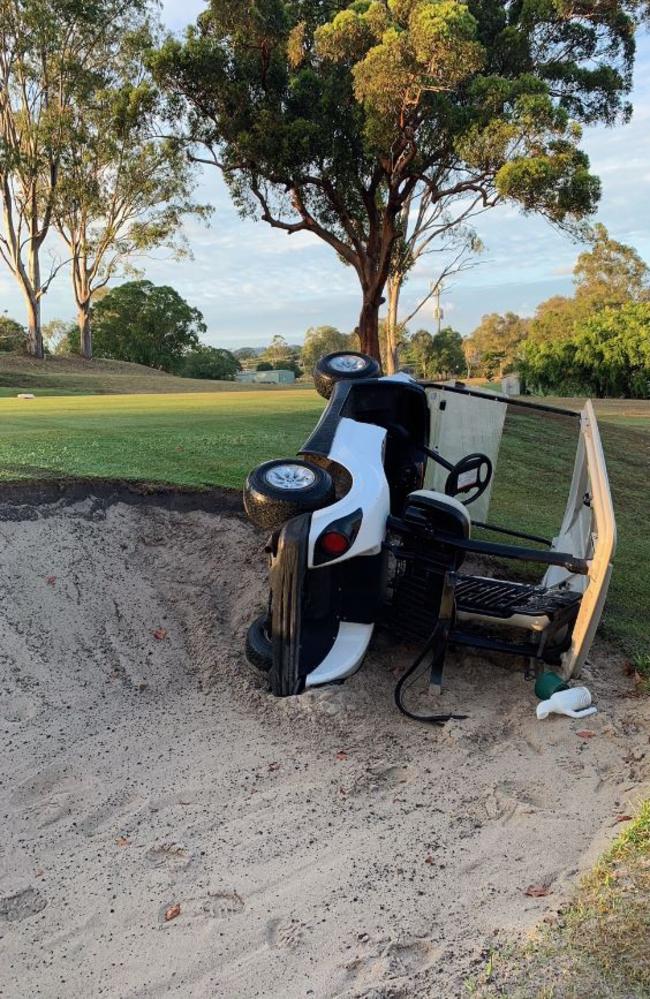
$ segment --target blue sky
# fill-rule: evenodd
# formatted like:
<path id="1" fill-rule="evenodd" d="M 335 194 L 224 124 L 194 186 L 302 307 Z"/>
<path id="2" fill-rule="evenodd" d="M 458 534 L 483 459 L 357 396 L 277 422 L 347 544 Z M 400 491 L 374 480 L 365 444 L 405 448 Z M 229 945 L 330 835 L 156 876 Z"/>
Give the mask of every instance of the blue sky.
<path id="1" fill-rule="evenodd" d="M 265 345 L 276 332 L 297 344 L 309 326 L 329 323 L 347 331 L 356 324 L 359 304 L 358 284 L 352 270 L 343 266 L 330 248 L 306 234 L 287 235 L 260 222 L 240 219 L 216 170 L 206 170 L 196 194 L 201 201 L 213 203 L 215 210 L 210 226 L 189 222 L 186 233 L 193 249 L 193 260 L 176 261 L 161 252 L 138 264 L 152 282 L 170 284 L 203 313 L 209 329 L 207 340 L 217 346 Z M 539 301 L 553 294 L 571 292 L 571 268 L 580 248 L 539 218 L 527 217 L 504 205 L 477 219 L 477 229 L 486 249 L 478 267 L 458 277 L 442 296 L 446 320 L 464 333 L 470 333 L 485 312 L 510 310 L 529 315 Z M 614 129 L 597 128 L 586 130 L 583 145 L 590 157 L 593 171 L 601 177 L 604 192 L 597 217 L 616 239 L 634 245 L 650 263 L 650 36 L 639 35 L 633 99 L 635 116 L 627 126 Z M 61 273 L 44 300 L 44 320 L 74 317 L 67 275 Z M 202 0 L 163 0 L 163 17 L 170 28 L 179 32 L 204 6 Z M 404 286 L 403 305 L 408 309 L 423 296 L 434 274 L 424 261 Z M 0 307 L 22 321 L 22 302 L 8 274 L 0 268 Z M 433 329 L 432 310 L 425 307 L 414 324 Z"/>

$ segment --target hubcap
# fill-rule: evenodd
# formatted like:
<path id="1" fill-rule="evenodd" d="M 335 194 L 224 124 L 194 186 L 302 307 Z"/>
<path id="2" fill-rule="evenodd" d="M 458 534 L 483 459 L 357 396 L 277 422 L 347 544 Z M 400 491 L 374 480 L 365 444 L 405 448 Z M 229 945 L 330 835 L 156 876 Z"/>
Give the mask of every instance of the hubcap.
<path id="1" fill-rule="evenodd" d="M 266 481 L 271 485 L 277 488 L 286 490 L 305 489 L 309 487 L 315 482 L 316 478 L 315 473 L 303 464 L 288 464 L 277 465 L 267 471 L 265 474 Z"/>
<path id="2" fill-rule="evenodd" d="M 366 366 L 366 362 L 364 358 L 356 356 L 352 354 L 344 354 L 330 360 L 330 366 L 336 371 L 344 373 L 356 372 L 361 370 Z"/>

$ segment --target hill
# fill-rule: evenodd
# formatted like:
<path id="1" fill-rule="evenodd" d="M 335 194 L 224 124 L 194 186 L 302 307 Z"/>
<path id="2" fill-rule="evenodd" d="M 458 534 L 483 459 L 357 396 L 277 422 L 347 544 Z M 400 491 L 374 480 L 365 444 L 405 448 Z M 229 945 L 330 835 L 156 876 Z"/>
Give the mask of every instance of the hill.
<path id="1" fill-rule="evenodd" d="M 250 390 L 250 386 L 235 382 L 201 379 L 181 378 L 146 366 L 126 362 L 102 359 L 87 361 L 77 357 L 48 356 L 42 361 L 33 358 L 0 353 L 0 396 L 14 396 L 21 392 L 32 392 L 37 395 L 72 395 L 213 392 Z M 293 386 L 260 385 L 255 387 L 265 391 L 285 390 Z"/>

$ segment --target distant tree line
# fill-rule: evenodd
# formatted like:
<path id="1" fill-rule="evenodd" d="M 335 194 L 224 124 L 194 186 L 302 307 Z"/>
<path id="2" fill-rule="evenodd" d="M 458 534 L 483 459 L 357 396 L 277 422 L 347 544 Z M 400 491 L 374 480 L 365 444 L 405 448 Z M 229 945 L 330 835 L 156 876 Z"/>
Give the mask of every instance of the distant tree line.
<path id="1" fill-rule="evenodd" d="M 523 378 L 526 390 L 535 393 L 607 395 L 650 398 L 650 303 L 649 268 L 634 248 L 610 238 L 606 228 L 601 224 L 594 226 L 591 247 L 579 255 L 573 272 L 575 289 L 573 296 L 554 296 L 540 304 L 531 318 L 523 318 L 513 313 L 486 315 L 471 336 L 464 341 L 468 373 L 492 379 L 516 369 Z"/>
<path id="2" fill-rule="evenodd" d="M 145 279 L 122 284 L 104 293 L 91 308 L 95 358 L 106 358 L 141 364 L 186 377 L 232 380 L 241 368 L 240 362 L 230 351 L 202 343 L 200 337 L 208 331 L 202 315 L 198 309 L 192 307 L 171 287 L 154 285 Z M 77 324 L 55 321 L 43 326 L 44 352 L 60 355 L 81 355 L 82 331 Z M 10 317 L 0 317 L 0 351 L 25 352 L 27 333 L 24 327 Z"/>
<path id="3" fill-rule="evenodd" d="M 539 393 L 607 395 L 650 398 L 650 293 L 648 267 L 633 248 L 610 238 L 604 226 L 598 225 L 593 229 L 590 248 L 579 255 L 574 270 L 575 293 L 571 296 L 555 296 L 541 303 L 529 319 L 511 312 L 487 314 L 468 338 L 448 326 L 434 334 L 423 328 L 412 333 L 402 325 L 392 331 L 387 320 L 380 321 L 378 329 L 380 353 L 383 361 L 396 350 L 398 364 L 418 377 L 431 380 L 475 376 L 493 380 L 517 369 L 527 391 Z M 307 329 L 303 345 L 291 344 L 280 334 L 274 335 L 266 349 L 244 348 L 232 352 L 200 342 L 207 329 L 202 315 L 171 288 L 139 279 L 99 293 L 91 310 L 95 356 L 145 364 L 192 378 L 232 379 L 242 367 L 259 371 L 285 369 L 297 376 L 310 375 L 319 357 L 334 351 L 360 350 L 359 330 L 347 334 L 328 324 Z M 83 354 L 81 327 L 54 321 L 44 327 L 45 349 L 55 353 Z M 24 350 L 28 333 L 14 318 L 0 316 L 0 350 Z"/>

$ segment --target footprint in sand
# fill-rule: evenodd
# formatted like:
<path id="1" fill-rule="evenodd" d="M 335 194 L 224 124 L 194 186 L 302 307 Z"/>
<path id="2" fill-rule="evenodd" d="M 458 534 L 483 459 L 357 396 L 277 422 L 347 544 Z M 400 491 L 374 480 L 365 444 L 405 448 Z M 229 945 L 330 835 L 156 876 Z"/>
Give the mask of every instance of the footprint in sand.
<path id="1" fill-rule="evenodd" d="M 47 904 L 45 897 L 35 888 L 29 887 L 14 894 L 0 898 L 0 920 L 10 922 L 23 920 L 43 910 Z"/>
<path id="2" fill-rule="evenodd" d="M 516 818 L 531 815 L 538 811 L 553 807 L 548 797 L 537 793 L 531 788 L 521 788 L 508 781 L 504 781 L 493 786 L 483 795 L 478 807 L 478 818 L 495 821 L 500 820 L 510 822 Z"/>
<path id="3" fill-rule="evenodd" d="M 203 901 L 202 906 L 202 911 L 214 919 L 224 919 L 237 914 L 243 911 L 245 907 L 244 901 L 236 891 L 231 892 L 223 892 L 209 893 Z"/>
<path id="4" fill-rule="evenodd" d="M 269 924 L 267 931 L 268 942 L 271 947 L 282 949 L 297 949 L 303 942 L 306 934 L 311 928 L 310 923 L 304 923 L 297 919 L 293 918 L 284 922 L 278 919 L 272 920 Z"/>
<path id="5" fill-rule="evenodd" d="M 408 940 L 401 942 L 392 941 L 385 943 L 364 955 L 360 955 L 345 967 L 351 978 L 350 985 L 356 990 L 362 987 L 365 991 L 351 991 L 344 995 L 369 997 L 375 993 L 379 996 L 387 996 L 391 994 L 399 994 L 399 987 L 407 982 L 411 983 L 414 977 L 432 967 L 442 956 L 443 948 L 426 940 Z"/>
<path id="6" fill-rule="evenodd" d="M 82 802 L 88 798 L 93 782 L 76 777 L 56 768 L 50 768 L 25 780 L 11 795 L 10 802 L 17 810 L 23 811 L 32 816 L 37 827 L 41 829 L 63 820 L 77 815 Z"/>
<path id="7" fill-rule="evenodd" d="M 145 799 L 139 795 L 129 794 L 117 794 L 110 797 L 93 809 L 87 812 L 83 818 L 77 821 L 78 829 L 85 835 L 91 838 L 96 835 L 107 832 L 113 832 L 117 829 L 128 827 L 132 818 L 142 810 Z"/>
<path id="8" fill-rule="evenodd" d="M 162 927 L 182 925 L 188 921 L 222 920 L 234 917 L 243 911 L 245 907 L 244 901 L 238 893 L 234 892 L 209 892 L 206 896 L 170 899 L 159 907 L 159 921 Z M 170 920 L 168 913 L 179 905 L 179 913 Z"/>
<path id="9" fill-rule="evenodd" d="M 192 856 L 189 850 L 180 844 L 172 842 L 165 842 L 150 848 L 145 854 L 145 859 L 155 867 L 159 868 L 163 867 L 174 870 L 186 869 L 192 861 Z"/>
<path id="10" fill-rule="evenodd" d="M 35 699 L 19 694 L 4 697 L 0 706 L 0 717 L 5 721 L 9 723 L 20 723 L 31 720 L 39 713 L 41 707 Z"/>
<path id="11" fill-rule="evenodd" d="M 407 784 L 412 782 L 415 776 L 414 769 L 408 765 L 397 764 L 382 768 L 369 769 L 356 778 L 351 789 L 351 793 L 358 794 L 369 791 L 373 793 L 386 793 Z"/>

